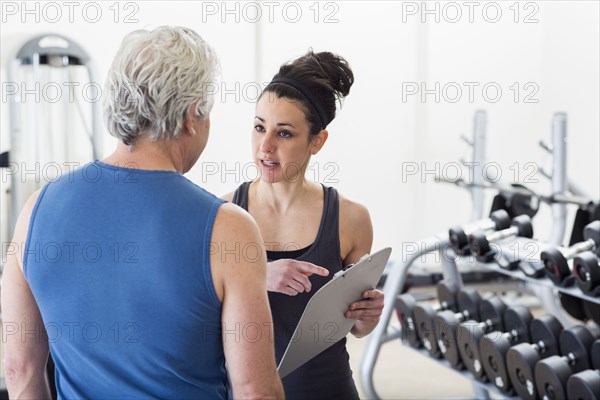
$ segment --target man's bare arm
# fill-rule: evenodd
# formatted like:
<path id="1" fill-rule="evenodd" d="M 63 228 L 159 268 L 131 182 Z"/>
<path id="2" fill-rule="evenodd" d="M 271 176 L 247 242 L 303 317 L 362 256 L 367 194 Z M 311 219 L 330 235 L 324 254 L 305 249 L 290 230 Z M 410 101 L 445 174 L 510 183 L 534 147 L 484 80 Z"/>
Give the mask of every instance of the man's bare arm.
<path id="1" fill-rule="evenodd" d="M 38 399 L 50 398 L 50 393 L 46 375 L 46 366 L 49 352 L 47 335 L 39 309 L 23 273 L 21 258 L 27 237 L 27 233 L 31 214 L 39 193 L 35 192 L 28 200 L 22 210 L 17 223 L 12 244 L 15 251 L 11 251 L 7 257 L 2 276 L 2 289 L 1 294 L 3 325 L 3 339 L 5 343 L 5 351 L 4 364 L 7 388 L 11 398 Z"/>
<path id="2" fill-rule="evenodd" d="M 211 256 L 211 269 L 217 293 L 222 300 L 223 345 L 233 391 L 233 398 L 284 398 L 283 390 L 275 364 L 272 318 L 268 302 L 266 284 L 266 254 L 261 236 L 257 225 L 247 212 L 232 204 L 222 204 L 216 218 L 212 236 L 212 248 L 217 249 Z"/>

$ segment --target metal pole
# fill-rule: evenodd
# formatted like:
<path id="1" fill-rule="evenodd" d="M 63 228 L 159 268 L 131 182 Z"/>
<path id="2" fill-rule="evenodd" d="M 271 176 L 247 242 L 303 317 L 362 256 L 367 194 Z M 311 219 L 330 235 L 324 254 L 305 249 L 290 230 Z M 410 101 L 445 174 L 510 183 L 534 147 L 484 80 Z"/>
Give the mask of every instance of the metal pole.
<path id="1" fill-rule="evenodd" d="M 567 160 L 566 141 L 567 130 L 566 125 L 566 114 L 562 112 L 558 112 L 554 114 L 552 122 L 552 144 L 553 152 L 552 175 L 552 195 L 561 195 L 565 193 L 567 188 L 566 158 Z M 566 204 L 554 203 L 552 207 L 553 222 L 550 243 L 557 245 L 561 245 L 563 241 L 566 224 Z"/>
<path id="2" fill-rule="evenodd" d="M 480 186 L 484 184 L 484 171 L 486 139 L 486 129 L 487 119 L 485 111 L 479 110 L 475 114 L 474 119 L 472 149 L 472 161 L 470 166 L 472 179 L 472 183 L 477 185 L 471 188 L 472 203 L 473 205 L 470 221 L 475 221 L 481 219 L 483 215 L 484 191 Z"/>
<path id="3" fill-rule="evenodd" d="M 567 167 L 566 163 L 567 155 L 566 140 L 567 132 L 566 123 L 567 117 L 564 112 L 558 112 L 554 114 L 552 122 L 552 155 L 553 159 L 552 164 L 552 195 L 562 196 L 567 190 Z M 563 203 L 552 203 L 552 213 L 553 219 L 551 236 L 549 242 L 554 245 L 561 246 L 563 241 L 566 226 L 567 206 Z M 566 326 L 572 325 L 573 321 L 565 312 L 559 302 L 553 288 L 539 287 L 538 294 L 547 311 L 555 315 Z"/>
<path id="4" fill-rule="evenodd" d="M 14 169 L 17 173 L 12 174 L 11 179 L 10 192 L 7 203 L 9 208 L 8 212 L 9 224 L 7 231 L 8 238 L 12 239 L 20 209 L 18 196 L 19 190 L 18 185 L 20 184 L 19 173 L 23 165 L 19 166 L 16 160 L 23 160 L 22 150 L 23 146 L 22 123 L 19 102 L 22 100 L 14 94 L 10 94 L 9 109 L 10 139 L 10 150 L 9 169 Z M 7 72 L 8 82 L 12 82 L 16 84 L 20 84 L 20 78 L 17 82 L 17 76 L 18 60 L 12 60 L 9 65 Z"/>
<path id="5" fill-rule="evenodd" d="M 63 134 L 63 145 L 64 151 L 63 160 L 71 160 L 71 142 L 70 144 L 71 122 L 69 108 L 69 102 L 64 99 L 63 97 L 62 101 L 62 110 L 63 112 L 62 119 L 64 126 L 62 134 Z M 65 55 L 61 57 L 62 70 L 62 74 L 63 82 L 70 82 L 69 67 L 69 57 Z M 68 98 L 70 99 L 73 94 L 75 93 L 71 93 L 72 88 L 68 87 L 69 93 Z"/>
<path id="6" fill-rule="evenodd" d="M 102 151 L 103 145 L 102 147 L 103 138 L 101 124 L 102 120 L 101 117 L 102 113 L 100 101 L 92 102 L 92 110 L 91 114 L 92 122 L 92 142 L 93 160 L 100 160 L 103 155 Z M 95 69 L 92 63 L 90 62 L 86 65 L 88 72 L 90 82 L 94 83 L 98 82 L 95 80 L 96 76 Z M 110 96 L 115 94 L 110 92 L 102 94 L 105 96 Z"/>
<path id="7" fill-rule="evenodd" d="M 446 283 L 451 284 L 456 284 L 458 288 L 462 288 L 463 284 L 461 275 L 458 270 L 456 263 L 457 256 L 455 252 L 450 245 L 448 240 L 445 242 L 440 244 L 440 251 L 442 271 L 443 276 Z"/>

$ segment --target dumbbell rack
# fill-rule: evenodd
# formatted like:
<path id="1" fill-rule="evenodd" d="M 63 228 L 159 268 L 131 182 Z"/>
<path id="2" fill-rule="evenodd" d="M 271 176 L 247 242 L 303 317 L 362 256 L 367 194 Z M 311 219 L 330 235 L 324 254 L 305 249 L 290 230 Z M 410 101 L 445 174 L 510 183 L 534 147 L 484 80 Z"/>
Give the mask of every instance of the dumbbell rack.
<path id="1" fill-rule="evenodd" d="M 378 325 L 372 334 L 374 338 L 370 338 L 361 363 L 360 372 L 361 382 L 368 398 L 380 398 L 374 390 L 372 374 L 377 355 L 383 343 L 394 340 L 400 340 L 402 333 L 401 329 L 388 327 L 392 312 L 384 313 Z M 600 298 L 590 296 L 584 293 L 576 286 L 562 287 L 555 285 L 550 279 L 545 276 L 538 278 L 529 277 L 519 270 L 508 270 L 500 267 L 495 262 L 485 263 L 458 259 L 459 263 L 466 262 L 472 265 L 494 271 L 503 275 L 550 290 L 555 290 L 593 303 L 600 304 Z M 517 398 L 500 391 L 492 384 L 478 381 L 466 370 L 458 370 L 454 368 L 444 359 L 433 359 L 427 350 L 406 346 L 411 350 L 437 362 L 471 381 L 476 394 L 477 398 L 488 398 L 489 393 L 494 393 L 504 398 L 510 399 Z M 425 246 L 424 253 L 428 253 L 437 250 L 441 252 L 445 281 L 460 283 L 460 276 L 456 262 L 448 257 L 451 251 L 447 239 L 440 239 L 445 235 L 441 233 L 438 237 L 439 242 L 435 243 L 435 237 L 428 240 L 429 246 Z M 413 260 L 409 259 L 407 263 L 392 271 L 393 275 L 388 278 L 390 285 L 399 284 L 398 289 L 404 284 L 407 270 Z M 384 309 L 393 310 L 396 296 L 388 296 L 388 288 L 386 288 L 385 305 Z M 421 254 L 417 254 L 414 259 L 420 258 Z"/>
<path id="2" fill-rule="evenodd" d="M 418 253 L 411 256 L 400 265 L 395 265 L 390 271 L 384 287 L 385 299 L 384 309 L 379 322 L 373 332 L 369 335 L 359 371 L 362 387 L 367 397 L 376 399 L 380 398 L 375 389 L 373 379 L 374 368 L 382 345 L 387 342 L 400 339 L 402 335 L 401 329 L 395 328 L 389 326 L 395 304 L 396 298 L 405 284 L 410 266 L 423 255 L 439 251 L 441 257 L 444 280 L 462 287 L 461 275 L 456 264 L 456 257 L 448 257 L 449 254 L 454 254 L 450 247 L 447 231 L 443 231 L 423 241 L 425 244 Z M 567 191 L 566 168 L 566 114 L 557 112 L 552 119 L 552 133 L 553 145 L 552 190 L 554 194 L 563 193 Z M 533 278 L 526 275 L 521 271 L 504 269 L 493 263 L 484 263 L 476 262 L 470 264 L 485 268 L 513 278 L 517 280 L 539 286 L 543 296 L 550 298 L 555 290 L 589 301 L 600 304 L 600 299 L 586 295 L 578 287 L 560 287 L 552 283 L 547 277 Z M 460 371 L 452 368 L 446 360 L 435 360 L 458 374 L 467 378 L 472 382 L 475 397 L 481 399 L 490 398 L 489 393 L 495 393 L 504 398 L 510 399 L 515 398 L 498 390 L 493 384 L 483 383 L 477 380 L 467 371 Z M 556 245 L 560 244 L 564 235 L 566 218 L 566 204 L 552 204 L 553 223 L 550 242 Z M 565 320 L 565 312 L 555 304 L 546 304 L 549 312 L 558 315 L 560 320 Z M 424 355 L 432 359 L 427 351 L 405 346 L 416 352 Z"/>

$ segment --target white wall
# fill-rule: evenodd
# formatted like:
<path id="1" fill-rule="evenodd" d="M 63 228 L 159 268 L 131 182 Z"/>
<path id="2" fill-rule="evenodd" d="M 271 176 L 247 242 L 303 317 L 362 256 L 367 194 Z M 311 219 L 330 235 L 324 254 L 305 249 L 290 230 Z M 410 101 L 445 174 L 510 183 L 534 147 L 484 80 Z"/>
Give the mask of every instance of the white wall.
<path id="1" fill-rule="evenodd" d="M 249 138 L 255 98 L 251 87 L 268 82 L 281 63 L 299 56 L 309 48 L 336 52 L 347 58 L 355 71 L 356 83 L 330 128 L 330 139 L 323 151 L 313 161 L 312 175 L 338 188 L 341 193 L 369 207 L 375 228 L 375 247 L 394 246 L 393 257 L 400 258 L 403 243 L 417 241 L 469 218 L 471 205 L 468 193 L 451 185 L 435 184 L 432 174 L 403 177 L 402 170 L 413 163 L 430 170 L 446 171 L 443 166 L 470 156 L 459 135 L 471 136 L 473 115 L 478 108 L 488 111 L 488 161 L 501 164 L 503 177 L 510 181 L 515 171 L 508 168 L 519 162 L 519 175 L 524 178 L 526 162 L 544 163 L 549 158 L 536 144 L 541 139 L 550 140 L 551 117 L 556 110 L 568 113 L 568 174 L 591 194 L 600 198 L 599 77 L 599 4 L 591 1 L 478 2 L 469 22 L 469 6 L 462 2 L 337 1 L 258 4 L 263 15 L 255 19 L 256 3 L 190 2 L 120 2 L 117 23 L 112 2 L 97 2 L 83 14 L 86 3 L 78 1 L 70 23 L 67 5 L 57 1 L 63 16 L 54 24 L 55 12 L 44 2 L 28 3 L 31 10 L 38 3 L 39 24 L 34 21 L 36 14 L 24 14 L 20 2 L 3 2 L 2 25 L 2 82 L 6 81 L 6 67 L 10 55 L 27 37 L 46 32 L 60 33 L 76 40 L 89 52 L 96 65 L 101 83 L 123 35 L 134 29 L 174 24 L 192 27 L 214 46 L 222 60 L 224 92 L 219 93 L 213 113 L 210 145 L 188 177 L 218 195 L 230 191 L 252 173 Z M 410 95 L 405 89 L 424 83 L 427 89 L 434 89 L 436 82 L 449 90 L 436 101 L 434 94 Z M 550 214 L 547 206 L 536 220 L 537 237 L 549 238 Z M 2 100 L 1 150 L 8 149 L 7 104 Z M 503 90 L 496 103 L 484 97 L 481 88 L 488 83 Z M 540 183 L 534 186 L 547 193 L 550 184 L 537 174 Z M 103 11 L 97 23 L 85 21 L 94 17 L 95 4 Z M 454 102 L 453 82 L 462 89 L 462 97 Z M 112 149 L 115 141 L 106 134 L 106 154 Z M 476 85 L 471 102 L 465 82 Z M 125 16 L 130 13 L 139 22 L 125 23 Z M 502 13 L 498 22 L 492 22 L 497 7 Z M 527 103 L 523 97 L 529 93 L 536 103 Z M 516 100 L 514 82 L 518 82 L 520 98 Z M 453 23 L 457 9 L 463 16 Z M 293 23 L 298 9 L 302 12 L 298 21 Z M 424 15 L 423 8 L 435 11 Z"/>

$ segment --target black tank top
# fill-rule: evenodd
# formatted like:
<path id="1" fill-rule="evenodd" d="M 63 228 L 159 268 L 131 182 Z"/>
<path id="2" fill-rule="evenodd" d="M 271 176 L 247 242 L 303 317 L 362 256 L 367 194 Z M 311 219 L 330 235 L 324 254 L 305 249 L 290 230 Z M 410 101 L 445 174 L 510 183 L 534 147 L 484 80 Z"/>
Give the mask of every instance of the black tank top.
<path id="1" fill-rule="evenodd" d="M 274 325 L 275 351 L 278 364 L 284 353 L 310 297 L 332 278 L 334 274 L 343 268 L 340 252 L 339 227 L 339 200 L 337 191 L 333 188 L 324 186 L 324 207 L 316 239 L 311 245 L 303 249 L 290 251 L 267 251 L 267 258 L 271 261 L 284 258 L 290 258 L 315 264 L 329 270 L 329 276 L 311 275 L 309 279 L 313 287 L 309 293 L 304 292 L 294 296 L 273 292 L 268 292 L 269 299 Z M 346 345 L 345 337 L 287 376 L 282 381 L 287 399 L 359 399 L 358 394 L 352 377 Z M 244 182 L 235 192 L 232 202 L 248 211 L 248 193 L 250 182 Z M 302 334 L 316 334 L 320 331 L 328 332 L 327 327 L 309 332 L 302 332 Z M 331 326 L 331 334 L 336 327 Z M 314 338 L 319 341 L 325 338 Z"/>

